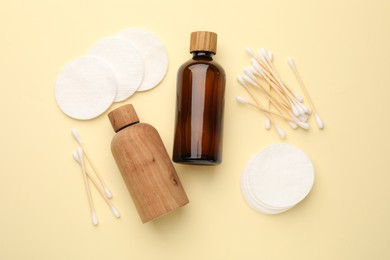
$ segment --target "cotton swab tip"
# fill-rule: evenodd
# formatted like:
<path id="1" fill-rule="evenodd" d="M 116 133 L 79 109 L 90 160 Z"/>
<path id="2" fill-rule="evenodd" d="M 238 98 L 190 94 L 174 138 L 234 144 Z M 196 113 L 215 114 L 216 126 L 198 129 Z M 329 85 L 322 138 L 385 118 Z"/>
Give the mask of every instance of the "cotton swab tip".
<path id="1" fill-rule="evenodd" d="M 245 52 L 251 56 L 254 57 L 255 56 L 255 52 L 250 48 L 245 48 Z"/>
<path id="2" fill-rule="evenodd" d="M 76 151 L 78 155 L 78 157 L 81 163 L 83 162 L 83 151 L 81 147 L 77 147 L 77 150 Z"/>
<path id="3" fill-rule="evenodd" d="M 299 117 L 298 117 L 301 122 L 307 122 L 308 118 L 308 115 L 306 114 L 302 114 L 304 115 L 299 115 Z"/>
<path id="4" fill-rule="evenodd" d="M 253 67 L 259 75 L 260 77 L 264 77 L 264 74 L 262 69 L 259 63 L 254 59 L 252 61 L 252 65 Z"/>
<path id="5" fill-rule="evenodd" d="M 272 57 L 270 57 L 270 53 L 264 48 L 262 48 L 259 53 L 259 56 L 263 62 L 268 62 L 266 61 L 270 62 L 272 61 Z"/>
<path id="6" fill-rule="evenodd" d="M 289 121 L 288 120 L 288 124 L 289 124 L 291 128 L 296 129 L 298 126 L 296 123 Z"/>
<path id="7" fill-rule="evenodd" d="M 260 53 L 261 51 L 261 53 L 264 57 L 269 58 L 269 54 L 267 50 L 265 48 L 261 48 Z"/>
<path id="8" fill-rule="evenodd" d="M 258 84 L 248 76 L 247 75 L 243 75 L 242 77 L 244 81 L 249 83 L 254 86 L 258 86 Z"/>
<path id="9" fill-rule="evenodd" d="M 268 51 L 268 56 L 270 61 L 273 61 L 273 53 L 270 51 Z"/>
<path id="10" fill-rule="evenodd" d="M 300 104 L 302 109 L 304 110 L 305 114 L 310 115 L 311 114 L 311 110 L 306 106 L 302 104 Z"/>
<path id="11" fill-rule="evenodd" d="M 120 214 L 118 210 L 112 205 L 110 207 L 113 214 L 116 218 L 119 218 L 120 216 Z"/>
<path id="12" fill-rule="evenodd" d="M 263 77 L 261 75 L 254 66 L 250 66 L 249 68 L 253 75 L 258 75 L 256 76 Z"/>
<path id="13" fill-rule="evenodd" d="M 104 185 L 104 189 L 106 196 L 106 197 L 111 199 L 113 197 L 111 192 L 106 185 L 105 187 Z"/>
<path id="14" fill-rule="evenodd" d="M 76 141 L 80 144 L 81 144 L 81 140 L 80 136 L 77 131 L 77 130 L 73 128 L 72 130 L 71 128 L 71 132 Z"/>
<path id="15" fill-rule="evenodd" d="M 246 75 L 253 80 L 256 80 L 254 76 L 251 68 L 249 67 L 248 67 L 244 69 L 244 74 Z"/>
<path id="16" fill-rule="evenodd" d="M 259 51 L 261 52 L 258 52 L 258 55 L 257 55 L 260 60 L 264 63 L 266 63 L 266 61 L 267 57 L 265 56 L 263 52 Z M 266 54 L 267 56 L 269 55 L 267 54 Z"/>
<path id="17" fill-rule="evenodd" d="M 95 211 L 92 211 L 91 214 L 92 218 L 92 222 L 94 226 L 98 225 L 98 220 L 97 215 Z"/>
<path id="18" fill-rule="evenodd" d="M 324 128 L 324 124 L 322 120 L 318 114 L 318 113 L 315 112 L 314 114 L 317 124 L 317 125 L 319 129 L 323 129 Z"/>
<path id="19" fill-rule="evenodd" d="M 306 130 L 307 130 L 311 127 L 310 126 L 308 123 L 304 122 L 297 121 L 296 123 L 302 128 Z"/>
<path id="20" fill-rule="evenodd" d="M 243 76 L 239 76 L 238 75 L 237 80 L 242 86 L 247 86 L 246 82 L 244 80 L 242 77 Z"/>
<path id="21" fill-rule="evenodd" d="M 73 151 L 73 156 L 74 160 L 80 164 L 81 164 L 81 160 L 80 159 L 77 151 L 75 151 L 74 153 Z"/>
<path id="22" fill-rule="evenodd" d="M 265 129 L 268 130 L 271 128 L 271 123 L 269 117 L 266 117 L 265 122 Z"/>
<path id="23" fill-rule="evenodd" d="M 300 103 L 296 103 L 296 105 L 295 106 L 299 114 L 299 115 L 303 115 L 307 113 L 306 112 L 305 110 L 301 105 L 300 107 Z"/>
<path id="24" fill-rule="evenodd" d="M 293 59 L 294 58 L 289 57 L 287 60 L 287 61 L 291 68 L 295 70 L 296 68 L 295 63 Z"/>
<path id="25" fill-rule="evenodd" d="M 301 104 L 303 101 L 302 95 L 301 97 L 298 93 L 294 92 L 293 93 L 293 94 Z"/>
<path id="26" fill-rule="evenodd" d="M 295 106 L 293 105 L 291 108 L 294 115 L 297 117 L 300 115 Z"/>
<path id="27" fill-rule="evenodd" d="M 236 96 L 236 101 L 242 104 L 247 104 L 248 102 L 246 99 L 240 96 Z"/>
<path id="28" fill-rule="evenodd" d="M 275 125 L 275 127 L 279 135 L 282 139 L 285 139 L 286 135 L 285 131 L 280 127 L 277 125 Z"/>

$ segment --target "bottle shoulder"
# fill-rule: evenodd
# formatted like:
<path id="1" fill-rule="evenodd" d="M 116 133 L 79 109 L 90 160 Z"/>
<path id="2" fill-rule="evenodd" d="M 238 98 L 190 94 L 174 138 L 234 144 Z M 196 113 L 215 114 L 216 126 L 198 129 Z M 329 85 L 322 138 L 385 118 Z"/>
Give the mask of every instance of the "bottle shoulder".
<path id="1" fill-rule="evenodd" d="M 151 125 L 146 123 L 136 123 L 138 124 L 131 125 L 121 130 L 115 134 L 112 140 L 112 144 L 113 143 L 117 142 L 124 138 L 126 138 L 126 139 L 130 136 L 142 136 L 154 134 L 158 134 L 156 129 Z"/>
<path id="2" fill-rule="evenodd" d="M 225 74 L 225 72 L 222 66 L 216 61 L 212 59 L 208 60 L 204 59 L 190 59 L 182 64 L 179 69 L 179 73 L 181 71 L 187 70 L 191 70 L 199 66 L 204 66 L 204 65 L 208 66 L 214 70 L 216 70 L 222 73 L 223 74 Z"/>

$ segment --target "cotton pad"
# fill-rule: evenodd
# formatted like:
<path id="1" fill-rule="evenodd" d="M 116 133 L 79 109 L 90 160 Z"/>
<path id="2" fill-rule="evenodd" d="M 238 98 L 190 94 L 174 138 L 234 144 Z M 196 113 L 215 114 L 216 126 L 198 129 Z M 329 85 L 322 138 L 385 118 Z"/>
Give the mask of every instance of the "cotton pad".
<path id="1" fill-rule="evenodd" d="M 117 85 L 117 81 L 114 73 L 109 65 L 99 58 L 95 57 L 84 56 L 69 63 L 60 71 L 55 84 L 55 98 L 61 110 L 67 115 L 75 119 L 84 120 L 95 118 L 107 110 L 112 103 L 116 95 Z"/>
<path id="2" fill-rule="evenodd" d="M 265 206 L 254 197 L 252 193 L 250 193 L 247 179 L 247 175 L 243 174 L 241 180 L 241 190 L 244 198 L 250 207 L 257 211 L 258 211 L 265 214 L 277 214 L 283 212 L 284 210 L 270 208 Z"/>
<path id="3" fill-rule="evenodd" d="M 313 186 L 314 180 L 314 168 L 312 163 L 306 154 L 299 149 L 291 145 L 285 144 L 272 145 L 253 156 L 247 164 L 241 177 L 241 190 L 244 198 L 251 208 L 266 214 L 277 214 L 286 211 L 294 206 L 307 196 Z"/>
<path id="4" fill-rule="evenodd" d="M 290 208 L 279 208 L 271 207 L 262 203 L 259 199 L 256 198 L 251 189 L 249 185 L 248 176 L 248 174 L 243 174 L 241 178 L 241 190 L 244 198 L 250 207 L 257 211 L 261 212 L 262 213 L 271 215 L 274 214 L 278 214 L 285 211 L 289 209 Z"/>
<path id="5" fill-rule="evenodd" d="M 168 60 L 167 56 L 166 51 L 161 41 L 153 34 L 147 31 L 139 29 L 128 29 L 118 34 L 118 37 L 130 41 L 137 49 L 140 53 L 144 64 L 144 77 L 138 91 L 145 91 L 151 89 L 159 84 L 164 77 L 167 71 L 168 65 Z"/>
<path id="6" fill-rule="evenodd" d="M 137 49 L 128 41 L 120 38 L 108 38 L 98 42 L 90 49 L 89 54 L 101 58 L 111 67 L 114 72 L 118 82 L 118 87 L 116 96 L 114 102 L 119 102 L 128 98 L 136 92 L 142 81 L 144 73 L 144 67 L 141 55 Z"/>

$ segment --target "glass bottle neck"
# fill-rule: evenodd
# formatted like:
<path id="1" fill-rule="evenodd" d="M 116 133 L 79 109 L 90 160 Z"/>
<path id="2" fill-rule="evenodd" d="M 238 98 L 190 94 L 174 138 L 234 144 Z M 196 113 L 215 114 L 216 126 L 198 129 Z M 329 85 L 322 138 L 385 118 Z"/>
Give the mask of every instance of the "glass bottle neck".
<path id="1" fill-rule="evenodd" d="M 213 60 L 213 56 L 214 54 L 213 52 L 203 51 L 194 51 L 193 53 L 192 51 L 193 59 L 196 60 L 209 60 L 209 61 Z"/>

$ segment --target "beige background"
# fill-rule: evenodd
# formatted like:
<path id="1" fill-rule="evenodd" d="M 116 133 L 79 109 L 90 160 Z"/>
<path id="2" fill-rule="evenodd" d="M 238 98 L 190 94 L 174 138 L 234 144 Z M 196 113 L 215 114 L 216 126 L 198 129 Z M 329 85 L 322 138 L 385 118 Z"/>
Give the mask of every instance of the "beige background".
<path id="1" fill-rule="evenodd" d="M 0 259 L 282 259 L 390 259 L 390 173 L 389 169 L 390 95 L 389 63 L 390 59 L 390 2 L 385 0 L 275 1 L 224 1 L 220 0 L 176 1 L 140 1 L 122 0 L 100 1 L 0 0 L 0 87 L 0 117 L 2 121 L 0 140 Z M 162 83 L 151 91 L 137 94 L 126 101 L 112 106 L 110 110 L 123 104 L 134 104 L 142 121 L 151 123 L 157 128 L 170 154 L 172 149 L 175 100 L 175 81 L 177 68 L 191 56 L 188 52 L 190 31 L 211 29 L 219 34 L 217 61 L 226 69 L 227 81 L 223 164 L 217 167 L 195 167 L 175 165 L 191 201 L 189 205 L 152 223 L 142 225 L 110 152 L 110 141 L 114 133 L 105 114 L 91 121 L 76 121 L 65 116 L 56 105 L 54 97 L 54 83 L 58 72 L 65 63 L 84 54 L 93 43 L 129 27 L 142 27 L 160 36 L 168 52 L 169 70 Z M 239 178 L 246 163 L 253 154 L 271 144 L 282 142 L 274 131 L 264 131 L 262 113 L 234 102 L 235 95 L 247 95 L 234 79 L 250 61 L 244 51 L 245 47 L 271 49 L 275 55 L 275 63 L 286 82 L 297 85 L 286 61 L 287 56 L 293 56 L 315 103 L 327 126 L 322 132 L 314 126 L 310 131 L 294 130 L 283 124 L 288 136 L 284 142 L 300 147 L 311 157 L 316 169 L 315 186 L 306 200 L 288 212 L 275 216 L 262 215 L 249 208 L 242 198 L 239 186 Z M 100 223 L 98 227 L 92 226 L 79 167 L 70 156 L 77 145 L 70 135 L 71 127 L 77 128 L 102 174 L 114 193 L 114 203 L 122 213 L 121 219 L 115 219 L 97 193 L 93 192 Z"/>

